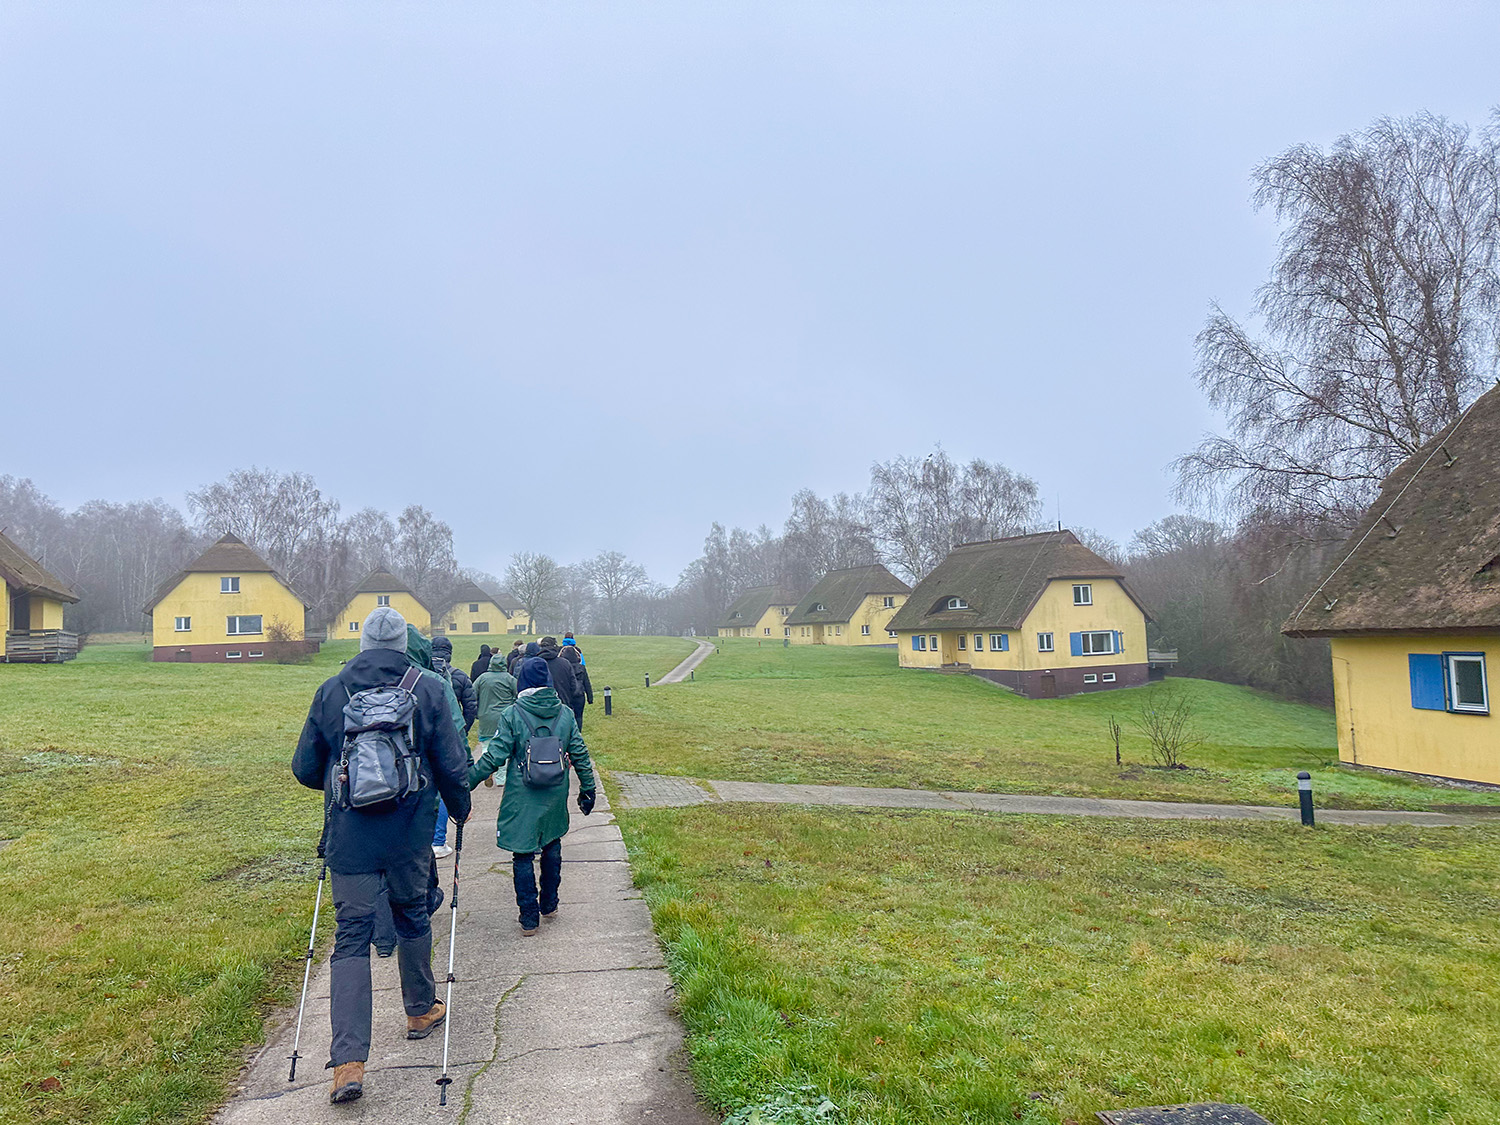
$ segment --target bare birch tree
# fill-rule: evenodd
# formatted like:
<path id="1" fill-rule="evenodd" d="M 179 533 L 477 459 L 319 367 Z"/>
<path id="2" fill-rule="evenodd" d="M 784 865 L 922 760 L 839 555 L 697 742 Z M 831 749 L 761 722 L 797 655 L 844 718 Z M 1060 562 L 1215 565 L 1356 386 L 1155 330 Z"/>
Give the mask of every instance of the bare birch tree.
<path id="1" fill-rule="evenodd" d="M 1500 124 L 1479 133 L 1431 114 L 1404 119 L 1382 119 L 1363 133 L 1340 138 L 1327 153 L 1306 144 L 1289 149 L 1255 170 L 1255 204 L 1270 208 L 1284 225 L 1277 261 L 1255 304 L 1266 335 L 1258 336 L 1216 307 L 1197 340 L 1197 381 L 1212 403 L 1227 415 L 1228 433 L 1210 437 L 1177 463 L 1182 497 L 1223 496 L 1242 510 L 1267 509 L 1302 521 L 1332 521 L 1346 528 L 1372 499 L 1385 475 L 1452 419 L 1494 378 L 1500 284 L 1496 269 L 1500 234 Z"/>
<path id="2" fill-rule="evenodd" d="M 543 618 L 550 618 L 559 611 L 564 585 L 562 569 L 552 557 L 541 553 L 521 552 L 513 555 L 505 577 L 506 585 L 534 621 Z"/>

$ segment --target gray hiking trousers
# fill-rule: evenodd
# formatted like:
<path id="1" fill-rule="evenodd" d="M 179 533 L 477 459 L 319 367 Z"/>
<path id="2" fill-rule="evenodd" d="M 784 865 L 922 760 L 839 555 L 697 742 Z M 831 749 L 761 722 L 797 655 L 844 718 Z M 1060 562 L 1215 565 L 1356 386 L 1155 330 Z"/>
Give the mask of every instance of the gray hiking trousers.
<path id="1" fill-rule="evenodd" d="M 385 879 L 396 932 L 398 962 L 404 1008 L 408 1016 L 425 1015 L 436 999 L 436 985 L 431 963 L 432 939 L 428 910 L 428 884 L 432 858 L 427 848 L 402 867 L 379 872 L 344 875 L 331 872 L 331 886 L 338 927 L 331 962 L 332 1065 L 369 1060 L 372 1017 L 372 994 L 370 948 L 376 922 L 376 905 Z"/>

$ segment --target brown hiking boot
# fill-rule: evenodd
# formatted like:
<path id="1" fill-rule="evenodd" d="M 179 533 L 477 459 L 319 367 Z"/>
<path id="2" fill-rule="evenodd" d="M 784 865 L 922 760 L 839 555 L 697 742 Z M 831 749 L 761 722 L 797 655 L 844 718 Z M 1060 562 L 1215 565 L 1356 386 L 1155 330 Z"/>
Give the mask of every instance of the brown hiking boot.
<path id="1" fill-rule="evenodd" d="M 331 1102 L 335 1104 L 350 1102 L 359 1099 L 363 1092 L 362 1086 L 365 1065 L 364 1061 L 354 1061 L 335 1066 L 330 1097 Z"/>
<path id="2" fill-rule="evenodd" d="M 443 1022 L 446 1014 L 445 1004 L 439 1000 L 435 1000 L 432 1006 L 426 1014 L 419 1016 L 408 1016 L 407 1039 L 416 1040 L 425 1038 Z"/>

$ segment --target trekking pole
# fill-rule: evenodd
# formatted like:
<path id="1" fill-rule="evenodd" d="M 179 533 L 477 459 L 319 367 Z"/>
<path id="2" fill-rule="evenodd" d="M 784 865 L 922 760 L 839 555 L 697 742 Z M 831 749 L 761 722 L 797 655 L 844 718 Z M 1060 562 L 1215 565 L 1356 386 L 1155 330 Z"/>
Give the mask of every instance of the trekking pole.
<path id="1" fill-rule="evenodd" d="M 448 1087 L 453 1080 L 448 1073 L 450 1035 L 452 1024 L 451 1003 L 455 977 L 454 970 L 456 925 L 459 895 L 459 870 L 464 826 L 464 822 L 456 822 L 453 884 L 450 908 L 450 935 L 445 1010 L 442 1072 L 436 1083 L 440 1089 L 440 1106 L 446 1106 Z"/>
<path id="2" fill-rule="evenodd" d="M 304 977 L 294 1039 L 294 1047 L 290 1059 L 291 1064 L 288 1081 L 293 1083 L 299 1056 L 300 1034 L 307 995 L 311 969 L 315 948 L 315 937 L 320 909 L 322 893 L 328 870 L 327 862 L 323 846 L 320 842 L 318 853 L 323 862 L 317 884 L 317 891 L 304 972 Z"/>

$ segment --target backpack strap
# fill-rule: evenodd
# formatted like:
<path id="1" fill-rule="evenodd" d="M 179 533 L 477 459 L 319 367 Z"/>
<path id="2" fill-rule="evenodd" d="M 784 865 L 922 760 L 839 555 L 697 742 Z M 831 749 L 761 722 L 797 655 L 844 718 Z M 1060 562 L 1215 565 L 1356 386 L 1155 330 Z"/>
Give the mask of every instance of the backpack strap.
<path id="1" fill-rule="evenodd" d="M 421 675 L 421 669 L 415 666 L 408 669 L 397 686 L 408 692 L 412 692 Z"/>

